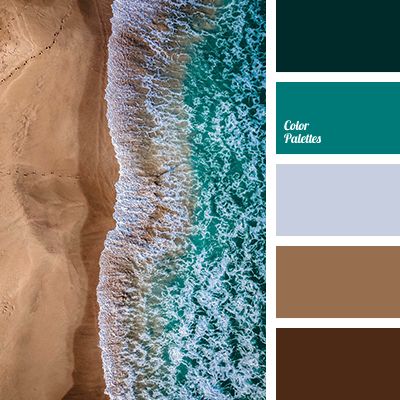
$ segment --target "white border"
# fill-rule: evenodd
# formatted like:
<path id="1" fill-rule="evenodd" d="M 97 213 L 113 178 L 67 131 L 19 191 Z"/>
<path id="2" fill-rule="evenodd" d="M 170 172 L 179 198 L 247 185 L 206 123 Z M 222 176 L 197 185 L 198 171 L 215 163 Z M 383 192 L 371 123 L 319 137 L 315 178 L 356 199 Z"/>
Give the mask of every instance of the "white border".
<path id="1" fill-rule="evenodd" d="M 277 326 L 276 311 L 276 252 L 275 248 L 276 242 L 276 158 L 275 153 L 276 137 L 276 130 L 275 126 L 276 116 L 276 83 L 278 79 L 278 73 L 276 73 L 276 1 L 266 1 L 266 25 L 267 29 L 266 36 L 266 122 L 266 232 L 266 334 L 266 399 L 271 400 L 276 399 L 276 330 Z"/>
<path id="2" fill-rule="evenodd" d="M 276 72 L 276 0 L 267 3 L 266 14 L 267 25 L 266 48 L 267 59 L 266 74 L 267 137 L 266 142 L 266 180 L 267 186 L 266 199 L 267 221 L 266 219 L 267 301 L 266 335 L 267 343 L 267 372 L 266 376 L 267 400 L 276 400 L 276 328 L 400 328 L 400 318 L 276 318 L 276 246 L 400 246 L 400 236 L 353 236 L 349 237 L 341 236 L 312 236 L 292 237 L 276 236 L 276 164 L 400 164 L 400 155 L 276 155 L 276 82 L 400 82 L 400 73 L 313 73 Z"/>

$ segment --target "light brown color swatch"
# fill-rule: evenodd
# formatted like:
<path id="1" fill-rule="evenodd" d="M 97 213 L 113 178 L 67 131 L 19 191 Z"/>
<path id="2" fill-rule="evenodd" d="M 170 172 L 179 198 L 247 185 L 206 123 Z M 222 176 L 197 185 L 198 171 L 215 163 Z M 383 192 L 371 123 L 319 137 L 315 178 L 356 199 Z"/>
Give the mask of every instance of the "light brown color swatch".
<path id="1" fill-rule="evenodd" d="M 277 317 L 305 318 L 322 317 L 330 318 L 335 317 L 350 318 L 365 317 L 400 318 L 400 247 L 310 247 L 277 247 Z"/>

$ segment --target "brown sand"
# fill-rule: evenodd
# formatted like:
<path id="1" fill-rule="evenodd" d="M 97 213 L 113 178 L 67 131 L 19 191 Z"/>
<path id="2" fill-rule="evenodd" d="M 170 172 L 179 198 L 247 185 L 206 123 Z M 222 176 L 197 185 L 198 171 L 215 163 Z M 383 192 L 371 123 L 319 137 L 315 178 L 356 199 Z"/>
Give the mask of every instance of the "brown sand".
<path id="1" fill-rule="evenodd" d="M 98 263 L 106 232 L 113 228 L 114 183 L 117 177 L 117 167 L 109 136 L 105 114 L 104 90 L 106 82 L 106 44 L 109 33 L 110 1 L 104 0 L 100 5 L 94 0 L 9 0 L 0 4 L 0 168 L 0 400 L 104 399 L 104 384 L 98 340 L 96 289 L 98 278 Z"/>

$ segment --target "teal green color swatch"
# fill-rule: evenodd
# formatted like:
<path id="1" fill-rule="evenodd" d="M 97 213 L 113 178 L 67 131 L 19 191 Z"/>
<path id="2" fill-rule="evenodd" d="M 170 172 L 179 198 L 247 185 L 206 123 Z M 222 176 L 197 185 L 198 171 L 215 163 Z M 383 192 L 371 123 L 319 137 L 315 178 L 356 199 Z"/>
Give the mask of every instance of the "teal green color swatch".
<path id="1" fill-rule="evenodd" d="M 278 154 L 400 154 L 400 83 L 331 83 L 277 83 L 277 111 L 276 144 Z"/>

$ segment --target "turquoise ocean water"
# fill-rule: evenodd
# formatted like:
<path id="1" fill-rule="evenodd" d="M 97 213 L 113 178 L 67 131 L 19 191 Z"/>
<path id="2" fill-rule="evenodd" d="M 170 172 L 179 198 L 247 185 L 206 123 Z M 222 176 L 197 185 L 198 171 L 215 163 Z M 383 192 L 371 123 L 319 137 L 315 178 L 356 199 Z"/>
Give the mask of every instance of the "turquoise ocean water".
<path id="1" fill-rule="evenodd" d="M 190 121 L 191 164 L 194 174 L 196 200 L 189 246 L 182 256 L 172 261 L 177 264 L 176 279 L 165 288 L 161 303 L 157 306 L 167 321 L 167 329 L 162 333 L 163 362 L 169 366 L 156 377 L 163 383 L 165 397 L 173 399 L 263 399 L 264 351 L 264 266 L 265 260 L 264 223 L 264 109 L 262 94 L 264 60 L 263 53 L 263 3 L 250 0 L 226 1 L 217 12 L 214 29 L 202 33 L 204 40 L 192 47 L 184 86 L 185 102 Z M 168 268 L 162 264 L 159 269 Z"/>
<path id="2" fill-rule="evenodd" d="M 111 370 L 123 362 L 106 349 L 102 358 L 114 384 L 118 379 L 133 387 L 132 391 L 117 391 L 113 399 L 153 399 L 194 400 L 263 399 L 265 395 L 264 373 L 265 369 L 265 159 L 264 43 L 265 21 L 263 0 L 227 0 L 215 7 L 215 15 L 198 26 L 189 18 L 189 26 L 201 39 L 193 42 L 186 49 L 189 56 L 180 90 L 179 103 L 182 111 L 188 145 L 187 163 L 190 171 L 190 189 L 186 195 L 190 197 L 189 227 L 178 250 L 167 252 L 151 261 L 152 266 L 141 269 L 141 273 L 148 274 L 148 279 L 140 280 L 141 290 L 134 293 L 137 305 L 127 304 L 129 300 L 121 300 L 121 310 L 129 309 L 132 315 L 118 322 L 118 326 L 133 325 L 135 329 L 127 329 L 121 340 L 127 343 L 121 353 L 132 352 L 125 359 L 126 374 L 114 374 Z M 118 315 L 109 313 L 100 288 L 100 303 L 102 307 L 103 350 L 113 345 L 114 336 L 104 333 L 107 329 L 107 317 L 118 319 Z M 149 250 L 143 245 L 143 254 Z"/>

